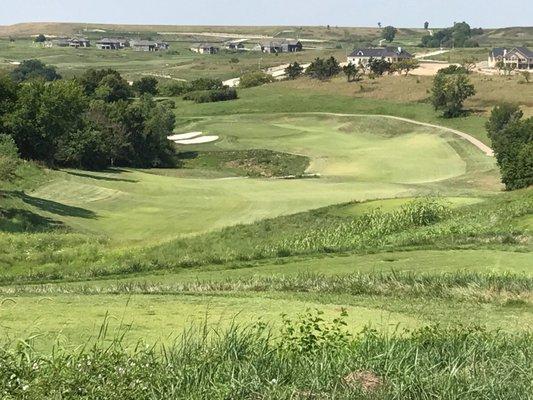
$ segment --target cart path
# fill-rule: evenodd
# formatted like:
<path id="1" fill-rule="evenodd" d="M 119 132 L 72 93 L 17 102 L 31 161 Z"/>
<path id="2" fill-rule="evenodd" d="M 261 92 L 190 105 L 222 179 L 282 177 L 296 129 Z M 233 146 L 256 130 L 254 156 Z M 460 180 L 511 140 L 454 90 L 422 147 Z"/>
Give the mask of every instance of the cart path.
<path id="1" fill-rule="evenodd" d="M 362 117 L 379 117 L 397 120 L 414 124 L 438 129 L 450 132 L 461 137 L 469 142 L 475 146 L 483 152 L 488 156 L 493 157 L 494 153 L 492 149 L 481 141 L 473 136 L 461 131 L 451 128 L 446 127 L 439 125 L 428 123 L 418 121 L 406 118 L 394 116 L 379 114 L 350 114 L 338 113 L 316 112 L 311 112 L 307 113 L 301 113 L 304 114 L 326 115 L 339 116 L 344 116 L 351 117 L 349 116 Z"/>

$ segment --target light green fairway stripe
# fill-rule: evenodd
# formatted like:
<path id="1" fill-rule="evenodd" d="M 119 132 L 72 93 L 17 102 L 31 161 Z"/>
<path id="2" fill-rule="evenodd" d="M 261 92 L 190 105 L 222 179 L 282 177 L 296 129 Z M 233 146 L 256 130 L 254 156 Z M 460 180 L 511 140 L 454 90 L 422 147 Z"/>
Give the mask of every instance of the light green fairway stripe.
<path id="1" fill-rule="evenodd" d="M 56 338 L 61 338 L 69 343 L 79 345 L 97 336 L 101 325 L 107 314 L 110 324 L 110 336 L 122 325 L 131 327 L 130 334 L 126 337 L 129 343 L 142 339 L 149 343 L 162 342 L 169 343 L 187 328 L 194 324 L 201 324 L 205 319 L 213 327 L 226 327 L 233 322 L 246 324 L 260 320 L 279 325 L 282 312 L 294 318 L 298 313 L 317 308 L 325 312 L 325 317 L 329 319 L 339 316 L 342 305 L 292 299 L 280 299 L 256 297 L 194 296 L 145 296 L 141 295 L 125 296 L 102 295 L 100 296 L 85 296 L 17 297 L 10 301 L 5 301 L 0 310 L 0 333 L 5 337 L 23 338 L 37 335 L 37 342 L 47 347 L 53 344 Z M 425 323 L 415 317 L 371 307 L 367 308 L 347 305 L 348 316 L 347 321 L 349 330 L 358 333 L 366 324 L 382 330 L 394 330 L 398 326 L 409 328 L 417 327 Z"/>

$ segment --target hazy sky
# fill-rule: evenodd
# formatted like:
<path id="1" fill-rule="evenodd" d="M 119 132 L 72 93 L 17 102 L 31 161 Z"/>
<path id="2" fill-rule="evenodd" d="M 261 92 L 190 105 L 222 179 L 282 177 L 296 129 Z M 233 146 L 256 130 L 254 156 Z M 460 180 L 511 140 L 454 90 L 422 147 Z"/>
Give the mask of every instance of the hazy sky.
<path id="1" fill-rule="evenodd" d="M 404 27 L 420 27 L 426 19 L 435 27 L 450 26 L 455 21 L 465 20 L 474 26 L 491 27 L 514 26 L 533 26 L 533 0 L 514 1 L 494 0 L 302 0 L 96 0 L 73 1 L 69 0 L 0 0 L 0 26 L 21 22 L 51 21 L 117 23 L 194 25 L 307 25 L 374 26 L 379 22 Z"/>

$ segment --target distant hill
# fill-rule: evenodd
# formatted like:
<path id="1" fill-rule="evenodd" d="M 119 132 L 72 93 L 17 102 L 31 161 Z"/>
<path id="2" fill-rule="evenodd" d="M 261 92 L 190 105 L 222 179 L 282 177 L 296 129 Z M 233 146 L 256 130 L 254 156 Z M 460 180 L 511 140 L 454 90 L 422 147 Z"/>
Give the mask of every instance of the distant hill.
<path id="1" fill-rule="evenodd" d="M 79 34 L 94 38 L 97 37 L 119 35 L 155 35 L 167 37 L 171 39 L 186 36 L 200 38 L 216 38 L 220 40 L 231 37 L 238 37 L 254 39 L 277 37 L 298 37 L 304 39 L 324 40 L 334 42 L 371 42 L 375 44 L 381 36 L 381 30 L 376 27 L 297 26 L 197 26 L 175 25 L 137 25 L 117 24 L 36 22 L 38 23 L 22 23 L 6 26 L 0 26 L 0 38 L 15 37 L 31 37 L 42 33 L 48 36 L 67 36 Z M 511 27 L 494 29 L 486 28 L 484 34 L 476 37 L 481 46 L 503 46 L 524 45 L 533 47 L 533 27 Z M 429 31 L 419 28 L 399 28 L 397 38 L 400 42 L 414 46 L 418 44 L 422 36 L 427 35 Z M 440 29 L 434 27 L 433 32 Z"/>
<path id="2" fill-rule="evenodd" d="M 476 38 L 479 41 L 480 45 L 505 45 L 509 46 L 518 45 L 524 45 L 533 47 L 533 27 L 510 27 L 508 28 L 504 28 L 488 30 L 482 35 Z"/>

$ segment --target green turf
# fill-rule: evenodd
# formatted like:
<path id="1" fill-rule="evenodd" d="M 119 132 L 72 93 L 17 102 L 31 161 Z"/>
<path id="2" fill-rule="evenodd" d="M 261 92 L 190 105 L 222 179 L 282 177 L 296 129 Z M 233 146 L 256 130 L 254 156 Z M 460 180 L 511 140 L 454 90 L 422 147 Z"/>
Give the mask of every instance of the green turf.
<path id="1" fill-rule="evenodd" d="M 185 174 L 178 178 L 132 170 L 108 173 L 65 171 L 50 183 L 28 194 L 25 201 L 44 215 L 58 220 L 79 231 L 106 236 L 117 244 L 154 243 L 181 235 L 198 233 L 233 225 L 349 201 L 410 195 L 434 189 L 431 185 L 440 184 L 438 191 L 443 194 L 460 185 L 445 183 L 477 171 L 487 177 L 494 177 L 494 161 L 452 134 L 410 124 L 373 117 L 283 116 L 244 116 L 239 117 L 210 118 L 190 124 L 186 127 L 220 135 L 220 141 L 205 148 L 246 150 L 260 148 L 304 155 L 310 158 L 308 172 L 321 175 L 319 179 L 285 180 L 236 178 L 231 180 Z M 463 186 L 466 191 L 489 192 L 498 186 L 477 187 L 467 182 Z M 417 163 L 410 162 L 416 157 Z"/>

